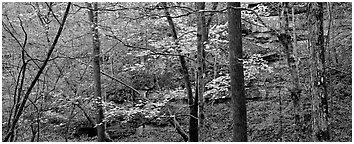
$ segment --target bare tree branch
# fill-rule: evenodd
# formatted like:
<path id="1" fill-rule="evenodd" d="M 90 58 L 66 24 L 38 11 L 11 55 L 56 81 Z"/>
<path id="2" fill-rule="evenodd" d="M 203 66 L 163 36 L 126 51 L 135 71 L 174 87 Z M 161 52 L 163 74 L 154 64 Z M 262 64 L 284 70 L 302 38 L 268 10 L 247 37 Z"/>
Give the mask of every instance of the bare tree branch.
<path id="1" fill-rule="evenodd" d="M 103 75 L 108 77 L 118 82 L 131 89 L 135 92 L 142 96 L 144 94 L 141 93 L 137 90 L 131 86 L 120 80 L 102 71 L 100 71 L 101 75 L 102 73 Z M 89 66 L 90 68 L 94 67 L 89 64 L 82 62 L 78 60 L 77 60 L 79 63 Z M 144 98 L 143 96 L 142 98 Z"/>
<path id="2" fill-rule="evenodd" d="M 114 35 L 105 35 L 119 41 L 122 44 L 127 47 L 136 49 L 147 50 L 151 52 L 152 54 L 149 55 L 162 55 L 175 56 L 179 56 L 186 57 L 186 58 L 194 61 L 194 59 L 188 57 L 182 54 L 177 54 L 167 53 L 157 52 L 151 49 L 144 47 L 142 47 L 130 45 L 124 42 L 121 39 Z"/>
<path id="3" fill-rule="evenodd" d="M 49 9 L 49 10 L 52 14 L 53 16 L 60 25 L 61 25 L 61 22 L 60 21 L 56 16 L 53 10 L 52 11 L 52 6 L 50 5 L 46 2 L 45 3 Z"/>
<path id="4" fill-rule="evenodd" d="M 64 27 L 64 24 L 68 15 L 68 13 L 70 9 L 71 3 L 69 2 L 67 6 L 66 10 L 64 14 L 62 22 L 59 28 L 56 36 L 51 47 L 50 48 L 47 54 L 46 61 L 44 62 L 37 73 L 37 74 L 31 83 L 24 96 L 22 100 L 22 102 L 19 108 L 18 114 L 17 112 L 15 115 L 15 117 L 12 123 L 12 125 L 9 131 L 4 138 L 3 141 L 6 142 L 8 141 L 10 137 L 14 135 L 14 131 L 18 121 L 19 121 L 19 119 L 22 114 L 26 103 L 32 90 L 36 84 L 38 80 L 46 66 L 48 61 L 47 60 L 50 59 L 52 53 L 58 41 Z"/>

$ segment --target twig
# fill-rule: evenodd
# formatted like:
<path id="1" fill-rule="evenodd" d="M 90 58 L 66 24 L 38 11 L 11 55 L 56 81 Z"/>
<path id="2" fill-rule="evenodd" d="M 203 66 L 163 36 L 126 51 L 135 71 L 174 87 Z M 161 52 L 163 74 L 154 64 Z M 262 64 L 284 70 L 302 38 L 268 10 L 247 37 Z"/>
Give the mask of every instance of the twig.
<path id="1" fill-rule="evenodd" d="M 174 116 L 168 120 L 171 124 L 172 125 L 174 126 L 176 130 L 183 138 L 185 142 L 187 142 L 189 138 L 188 136 L 183 130 L 180 125 L 178 121 L 177 121 L 175 116 Z M 167 107 L 168 110 L 170 115 L 172 114 L 171 110 Z"/>
<path id="2" fill-rule="evenodd" d="M 339 70 L 333 67 L 327 66 L 326 68 L 334 70 L 338 72 L 343 73 L 347 75 L 352 75 L 350 74 L 352 73 L 341 70 Z"/>
<path id="3" fill-rule="evenodd" d="M 24 49 L 25 47 L 26 46 L 22 45 L 18 38 L 17 38 L 13 32 L 11 32 L 11 31 L 5 23 L 4 22 L 2 23 L 4 30 L 5 28 L 5 32 L 6 30 L 16 42 L 20 47 L 22 51 L 23 50 L 26 55 L 27 56 L 31 59 L 33 59 L 28 52 Z M 35 62 L 34 62 L 37 67 L 39 67 L 39 65 Z M 10 21 L 9 24 L 10 22 L 10 26 L 12 25 Z M 21 23 L 20 23 L 21 25 L 23 24 Z M 22 22 L 21 20 L 20 22 Z"/>
<path id="4" fill-rule="evenodd" d="M 262 25 L 271 30 L 271 32 L 273 32 L 277 34 L 278 36 L 279 34 L 280 33 L 276 30 L 270 27 L 266 24 L 265 23 L 261 18 L 254 10 L 246 8 L 238 7 L 228 7 L 234 9 L 238 9 L 243 10 L 250 11 L 254 14 L 256 15 L 258 21 L 259 20 L 260 21 Z"/>
<path id="5" fill-rule="evenodd" d="M 194 61 L 195 60 L 191 58 L 181 54 L 164 53 L 160 52 L 156 52 L 148 48 L 135 46 L 127 44 L 120 39 L 116 36 L 112 35 L 105 35 L 107 36 L 115 39 L 116 40 L 117 40 L 122 44 L 127 47 L 132 48 L 145 50 L 149 50 L 152 54 L 149 55 L 163 55 L 176 56 L 180 56 L 185 57 L 190 60 Z"/>
<path id="6" fill-rule="evenodd" d="M 125 86 L 126 86 L 131 89 L 137 93 L 143 97 L 141 98 L 145 98 L 143 99 L 148 100 L 141 95 L 144 95 L 137 90 L 131 86 L 116 78 L 102 71 L 100 71 L 101 75 L 102 73 L 103 75 L 108 77 L 124 85 Z M 91 65 L 84 62 L 82 62 L 79 60 L 76 60 L 80 63 L 88 66 L 91 68 L 94 66 L 91 66 Z"/>
<path id="7" fill-rule="evenodd" d="M 45 3 L 49 9 L 53 16 L 60 25 L 61 25 L 61 22 L 60 21 L 56 16 L 51 7 L 51 5 L 49 5 L 46 1 Z"/>
<path id="8" fill-rule="evenodd" d="M 71 3 L 69 2 L 66 8 L 63 18 L 62 22 L 59 28 L 52 44 L 46 56 L 46 60 L 42 65 L 37 73 L 35 77 L 31 83 L 24 96 L 22 100 L 22 102 L 19 108 L 19 110 L 16 114 L 11 127 L 9 131 L 5 136 L 3 140 L 5 142 L 7 142 L 8 141 L 10 137 L 14 135 L 15 128 L 24 110 L 24 108 L 29 97 L 33 88 L 34 88 L 39 78 L 46 67 L 48 60 L 49 58 L 50 60 L 51 54 L 52 54 L 57 43 L 61 35 L 64 28 L 64 25 L 68 15 L 70 9 Z"/>
<path id="9" fill-rule="evenodd" d="M 198 118 L 192 115 L 188 114 L 182 114 L 178 115 L 175 116 L 186 116 L 191 117 L 195 119 L 199 119 Z"/>

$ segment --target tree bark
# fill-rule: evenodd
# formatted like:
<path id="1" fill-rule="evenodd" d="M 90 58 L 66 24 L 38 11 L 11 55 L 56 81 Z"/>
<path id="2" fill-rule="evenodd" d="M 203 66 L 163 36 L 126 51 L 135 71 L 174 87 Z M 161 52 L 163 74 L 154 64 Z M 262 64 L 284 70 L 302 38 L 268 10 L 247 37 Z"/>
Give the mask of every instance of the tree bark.
<path id="1" fill-rule="evenodd" d="M 184 77 L 185 85 L 187 91 L 188 97 L 188 102 L 190 110 L 189 129 L 189 141 L 192 142 L 197 142 L 198 140 L 198 119 L 196 119 L 198 116 L 198 100 L 195 98 L 194 98 L 192 93 L 190 80 L 187 65 L 186 67 L 186 62 L 184 58 L 185 57 L 179 57 L 180 59 L 181 67 L 182 65 L 181 71 Z"/>
<path id="2" fill-rule="evenodd" d="M 302 141 L 301 137 L 300 136 L 300 116 L 301 108 L 299 102 L 300 104 L 300 96 L 301 92 L 299 80 L 298 67 L 297 65 L 298 61 L 297 52 L 293 47 L 291 40 L 289 21 L 288 17 L 289 11 L 289 3 L 287 2 L 283 2 L 285 3 L 282 3 L 281 26 L 281 31 L 279 36 L 278 37 L 280 41 L 284 48 L 284 52 L 286 53 L 286 61 L 291 78 L 292 86 L 288 88 L 290 92 L 291 98 L 293 102 L 294 110 L 294 117 L 295 131 L 293 137 L 294 135 L 294 141 Z M 290 56 L 292 49 L 294 52 L 295 65 L 291 64 L 290 61 L 291 57 Z M 296 37 L 295 30 L 295 25 L 293 27 L 294 39 L 294 41 Z M 294 17 L 294 10 L 293 13 L 293 24 L 295 24 Z"/>
<path id="3" fill-rule="evenodd" d="M 100 43 L 98 31 L 98 6 L 97 2 L 95 2 L 92 7 L 91 3 L 86 3 L 87 6 L 90 10 L 88 12 L 89 19 L 91 23 L 91 30 L 93 45 L 93 63 L 94 83 L 94 92 L 96 99 L 95 101 L 96 105 L 96 118 L 97 140 L 99 142 L 104 142 L 105 140 L 105 128 L 104 115 L 103 102 L 103 98 L 101 94 L 101 85 L 100 64 Z"/>
<path id="4" fill-rule="evenodd" d="M 198 20 L 197 27 L 197 68 L 196 76 L 197 74 L 196 81 L 196 94 L 195 98 L 198 99 L 199 103 L 198 107 L 198 117 L 199 121 L 198 122 L 199 132 L 199 136 L 200 138 L 202 133 L 201 130 L 203 129 L 204 109 L 204 100 L 203 96 L 204 90 L 204 76 L 205 78 L 204 69 L 204 42 L 206 42 L 207 36 L 207 32 L 205 20 L 205 16 L 203 12 L 198 12 L 197 15 Z M 199 10 L 204 10 L 205 8 L 205 2 L 196 2 L 196 9 Z"/>
<path id="5" fill-rule="evenodd" d="M 309 40 L 311 55 L 311 79 L 312 93 L 311 91 L 312 99 L 312 137 L 313 141 L 330 141 L 330 136 L 328 126 L 329 125 L 328 118 L 329 114 L 328 109 L 328 100 L 326 79 L 325 70 L 326 66 L 325 59 L 324 43 L 323 16 L 323 3 L 309 3 L 309 26 L 310 31 Z"/>
<path id="6" fill-rule="evenodd" d="M 295 14 L 294 12 L 294 8 L 292 8 L 293 27 L 293 50 L 295 62 L 295 66 L 292 71 L 293 80 L 295 87 L 291 94 L 292 94 L 293 101 L 294 107 L 294 111 L 295 117 L 294 115 L 295 123 L 295 141 L 303 142 L 301 135 L 300 134 L 301 125 L 300 127 L 300 117 L 301 117 L 300 113 L 302 109 L 301 105 L 302 105 L 300 97 L 301 96 L 301 92 L 302 90 L 300 86 L 299 73 L 299 57 L 297 45 L 296 26 L 295 24 L 296 20 Z"/>
<path id="7" fill-rule="evenodd" d="M 331 34 L 332 19 L 331 8 L 332 10 L 331 3 L 329 2 L 327 2 L 327 6 L 328 20 L 328 24 L 327 35 L 326 39 L 327 57 L 327 63 L 330 65 L 332 65 L 333 62 L 332 59 L 333 58 L 331 52 L 332 50 L 330 48 L 331 42 L 330 44 Z"/>
<path id="8" fill-rule="evenodd" d="M 233 107 L 232 105 L 233 117 L 233 134 L 232 141 L 237 142 L 247 142 L 247 123 L 246 104 L 246 100 L 244 88 L 244 75 L 243 71 L 242 50 L 242 44 L 241 21 L 241 10 L 237 9 L 229 8 L 228 11 L 228 19 L 229 27 L 228 25 L 229 39 L 229 60 L 230 66 L 229 68 L 231 81 L 230 86 L 231 84 L 231 96 Z M 240 7 L 240 2 L 231 2 L 227 3 L 228 7 Z"/>

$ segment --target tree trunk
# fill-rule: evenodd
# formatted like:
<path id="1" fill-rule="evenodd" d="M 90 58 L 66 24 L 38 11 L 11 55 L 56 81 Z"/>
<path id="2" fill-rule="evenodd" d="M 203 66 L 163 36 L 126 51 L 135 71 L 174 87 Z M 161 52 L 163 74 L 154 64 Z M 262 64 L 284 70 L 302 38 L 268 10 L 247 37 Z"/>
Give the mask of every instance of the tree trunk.
<path id="1" fill-rule="evenodd" d="M 332 49 L 330 48 L 331 44 L 330 41 L 331 37 L 331 33 L 332 19 L 331 8 L 332 10 L 331 3 L 329 2 L 327 2 L 327 6 L 328 20 L 328 27 L 327 32 L 326 43 L 327 59 L 327 63 L 328 65 L 332 65 L 333 63 L 332 58 L 334 58 L 331 53 Z"/>
<path id="2" fill-rule="evenodd" d="M 289 11 L 289 4 L 288 2 L 284 2 L 283 4 L 282 2 L 282 8 L 283 8 L 281 16 L 281 31 L 279 36 L 278 37 L 280 41 L 284 48 L 284 52 L 286 53 L 286 62 L 289 68 L 289 72 L 291 76 L 291 78 L 292 86 L 288 88 L 290 92 L 291 98 L 293 102 L 294 110 L 294 117 L 295 131 L 293 137 L 294 135 L 294 141 L 302 141 L 300 135 L 300 116 L 301 108 L 299 102 L 300 104 L 300 96 L 301 92 L 299 80 L 298 68 L 297 64 L 298 62 L 297 51 L 293 49 L 293 47 L 291 41 L 290 29 L 288 17 Z M 295 65 L 291 64 L 290 62 L 291 56 L 290 58 L 291 50 L 294 50 L 294 53 Z M 296 37 L 295 30 L 295 25 L 293 27 L 294 39 L 294 41 Z M 295 24 L 294 18 L 295 18 L 293 13 L 293 24 Z"/>
<path id="3" fill-rule="evenodd" d="M 241 21 L 241 10 L 237 9 L 229 8 L 228 11 L 228 19 L 229 27 L 228 25 L 229 39 L 229 60 L 230 66 L 229 68 L 231 81 L 230 86 L 231 84 L 231 91 L 233 118 L 233 134 L 232 141 L 237 142 L 242 142 L 240 141 L 247 142 L 247 123 L 246 104 L 246 100 L 244 88 L 244 75 L 243 71 L 242 50 L 242 44 Z M 240 7 L 240 2 L 233 2 L 231 3 L 227 3 L 228 7 Z"/>
<path id="4" fill-rule="evenodd" d="M 190 117 L 189 136 L 189 141 L 190 141 L 194 140 L 195 136 L 198 140 L 198 120 L 192 117 L 197 117 L 197 108 L 199 107 L 194 107 L 198 105 L 197 104 L 193 105 L 193 97 L 190 80 L 189 77 L 188 68 L 184 57 L 183 56 L 179 56 L 181 67 L 181 72 L 183 76 L 185 84 L 185 87 L 187 91 L 188 98 L 190 110 Z M 175 41 L 176 45 L 178 45 L 177 39 L 178 39 L 176 30 L 173 21 L 167 8 L 167 4 L 166 2 L 162 2 L 165 12 L 165 14 L 171 30 L 172 32 L 172 36 Z M 186 142 L 186 136 L 185 132 L 181 129 L 177 129 L 177 126 L 176 129 L 178 132 L 185 140 Z M 177 123 L 177 121 L 170 121 L 173 122 Z"/>
<path id="5" fill-rule="evenodd" d="M 325 59 L 323 25 L 323 3 L 310 3 L 309 6 L 309 32 L 310 30 L 309 40 L 311 55 L 311 81 L 312 91 L 311 96 L 312 94 L 312 137 L 313 141 L 330 141 L 330 136 L 328 126 L 329 125 L 328 120 L 328 100 L 326 79 L 325 72 Z"/>
<path id="6" fill-rule="evenodd" d="M 100 64 L 100 43 L 98 31 L 98 5 L 96 1 L 94 4 L 93 2 L 93 7 L 90 3 L 86 3 L 88 8 L 90 8 L 89 12 L 88 10 L 89 19 L 91 23 L 91 30 L 93 45 L 93 63 L 94 83 L 94 92 L 96 99 L 96 119 L 97 139 L 98 142 L 104 142 L 105 140 L 105 125 L 103 120 L 104 118 L 104 111 L 102 103 L 103 102 L 103 98 L 101 94 L 101 85 Z"/>
<path id="7" fill-rule="evenodd" d="M 300 86 L 299 73 L 300 72 L 299 67 L 299 57 L 297 45 L 296 28 L 296 24 L 295 26 L 296 19 L 294 11 L 295 11 L 293 7 L 292 9 L 293 24 L 293 50 L 295 62 L 295 68 L 292 67 L 293 70 L 292 71 L 293 80 L 295 87 L 291 94 L 292 94 L 293 101 L 294 107 L 294 111 L 295 117 L 294 115 L 295 123 L 295 141 L 303 142 L 301 135 L 300 134 L 301 125 L 300 127 L 300 119 L 301 115 L 300 114 L 302 109 L 301 106 L 302 104 L 300 100 L 301 92 L 302 91 Z"/>
<path id="8" fill-rule="evenodd" d="M 335 20 L 334 18 L 333 20 L 332 8 L 333 10 L 333 4 L 331 2 L 327 2 L 328 16 L 328 28 L 327 39 L 328 55 L 328 64 L 331 65 L 337 65 L 338 63 L 338 55 L 337 48 L 335 47 L 331 47 L 333 42 L 331 40 L 333 33 L 331 29 L 333 24 Z"/>
<path id="9" fill-rule="evenodd" d="M 198 99 L 199 103 L 198 114 L 199 124 L 198 122 L 199 130 L 199 137 L 201 137 L 201 130 L 203 129 L 204 109 L 204 100 L 203 96 L 204 90 L 204 76 L 205 78 L 204 69 L 204 42 L 206 42 L 207 36 L 207 32 L 205 20 L 205 16 L 203 12 L 198 12 L 197 15 L 198 20 L 197 27 L 197 66 L 196 71 L 197 69 L 196 75 L 197 73 L 196 82 L 196 94 L 195 98 Z M 205 8 L 205 2 L 196 2 L 196 9 L 199 10 L 204 10 Z"/>

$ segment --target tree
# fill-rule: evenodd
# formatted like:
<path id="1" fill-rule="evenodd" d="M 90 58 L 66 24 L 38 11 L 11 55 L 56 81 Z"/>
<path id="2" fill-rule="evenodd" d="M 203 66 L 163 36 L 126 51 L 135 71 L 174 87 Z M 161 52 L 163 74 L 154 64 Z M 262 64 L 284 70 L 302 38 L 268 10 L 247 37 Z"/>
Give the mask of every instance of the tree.
<path id="1" fill-rule="evenodd" d="M 50 47 L 45 59 L 43 63 L 40 67 L 36 75 L 32 81 L 25 94 L 24 95 L 18 108 L 18 110 L 15 114 L 10 128 L 9 131 L 4 138 L 3 141 L 6 142 L 10 139 L 9 138 L 14 136 L 14 132 L 17 124 L 25 108 L 26 103 L 30 95 L 32 90 L 35 86 L 41 75 L 46 67 L 49 60 L 61 35 L 64 28 L 64 25 L 70 9 L 71 4 L 70 1 L 67 5 L 64 15 L 59 27 L 56 35 L 53 42 Z M 21 45 L 20 44 L 21 48 L 25 48 Z M 23 43 L 26 44 L 26 43 L 27 42 Z"/>
<path id="2" fill-rule="evenodd" d="M 293 99 L 295 119 L 295 141 L 302 141 L 302 139 L 300 135 L 300 121 L 301 103 L 300 99 L 301 91 L 299 77 L 299 56 L 297 44 L 296 28 L 295 21 L 296 23 L 296 18 L 294 12 L 295 12 L 294 8 L 294 4 L 293 3 L 292 10 L 292 14 L 293 32 L 293 50 L 295 62 L 295 66 L 292 66 L 291 68 L 291 72 L 293 80 L 293 85 L 296 87 L 292 90 L 291 91 L 291 95 Z"/>
<path id="3" fill-rule="evenodd" d="M 86 3 L 86 4 L 89 9 L 88 13 L 89 19 L 91 23 L 91 30 L 93 46 L 93 64 L 94 84 L 95 84 L 94 88 L 94 92 L 96 99 L 96 126 L 98 139 L 97 140 L 98 142 L 102 142 L 106 141 L 105 126 L 104 118 L 103 97 L 101 94 L 101 89 L 100 60 L 100 42 L 98 30 L 98 5 L 96 1 L 94 4 L 93 2 L 93 7 L 90 3 Z"/>
<path id="4" fill-rule="evenodd" d="M 292 86 L 289 87 L 290 94 L 293 102 L 294 108 L 294 116 L 295 130 L 294 137 L 295 141 L 302 141 L 300 135 L 299 136 L 300 130 L 300 114 L 301 110 L 300 103 L 300 96 L 301 92 L 299 80 L 298 66 L 297 65 L 298 61 L 297 52 L 295 48 L 293 46 L 291 42 L 290 28 L 289 19 L 289 5 L 291 5 L 287 2 L 283 2 L 285 3 L 280 3 L 282 4 L 281 21 L 281 28 L 279 36 L 278 34 L 278 39 L 279 39 L 284 48 L 285 55 L 286 59 L 285 59 L 288 66 L 289 74 L 290 72 L 291 78 Z M 291 50 L 295 51 L 294 52 L 295 65 L 290 62 L 291 60 Z M 295 20 L 294 22 L 295 17 L 293 13 L 292 17 L 293 21 L 293 29 L 295 29 Z M 296 37 L 295 30 L 294 31 L 294 42 Z M 294 9 L 293 12 L 294 14 Z"/>
<path id="5" fill-rule="evenodd" d="M 204 100 L 203 96 L 204 90 L 204 76 L 205 78 L 204 69 L 204 57 L 205 59 L 204 52 L 204 43 L 206 42 L 207 36 L 207 32 L 204 12 L 198 12 L 197 15 L 198 20 L 197 25 L 197 56 L 196 75 L 197 73 L 196 80 L 196 88 L 195 99 L 198 99 L 199 103 L 198 107 L 198 123 L 199 131 L 201 131 L 203 126 L 204 112 L 203 113 L 204 107 Z M 205 8 L 205 2 L 196 2 L 196 9 L 199 10 L 204 10 Z M 200 135 L 203 133 L 199 132 L 199 137 L 201 137 Z"/>
<path id="6" fill-rule="evenodd" d="M 312 126 L 318 126 L 320 100 L 313 104 L 310 83 L 317 87 L 318 82 L 311 82 L 310 65 L 315 66 L 314 80 L 321 81 L 318 77 L 321 72 L 316 72 L 320 59 L 311 64 L 310 46 L 306 48 L 308 35 L 315 41 L 312 45 L 320 45 L 321 40 L 314 40 L 318 34 L 310 34 L 308 27 L 307 7 L 309 3 L 271 3 L 243 3 L 233 6 L 223 2 L 204 3 L 186 2 L 138 2 L 88 3 L 72 3 L 69 9 L 67 2 L 32 2 L 8 3 L 4 2 L 2 10 L 3 24 L 2 48 L 3 92 L 2 96 L 3 128 L 3 140 L 12 141 L 97 141 L 97 129 L 100 129 L 99 141 L 108 141 L 108 133 L 114 140 L 135 141 L 245 141 L 276 141 L 280 138 L 284 141 L 312 141 Z M 328 94 L 328 114 L 334 115 L 328 118 L 328 129 L 331 141 L 351 141 L 351 125 L 351 76 L 351 3 L 332 3 L 324 6 L 324 35 L 329 34 L 324 40 L 328 46 L 325 56 L 325 80 Z M 238 14 L 230 14 L 230 19 L 226 13 L 241 10 L 241 27 L 242 39 L 239 35 Z M 294 75 L 303 94 L 295 97 L 296 89 Z M 314 138 L 324 136 L 323 132 L 314 133 Z M 235 83 L 242 83 L 242 68 L 244 89 Z M 240 98 L 246 94 L 246 106 Z M 295 75 L 294 66 L 302 70 Z M 294 7 L 293 17 L 288 9 Z M 338 63 L 335 64 L 334 56 L 338 57 Z M 229 69 L 233 73 L 231 81 Z M 320 91 L 325 88 L 319 87 L 316 92 Z M 164 131 L 171 127 L 174 131 Z M 293 45 L 298 37 L 297 46 Z M 137 95 L 143 91 L 142 97 Z M 151 128 L 160 130 L 153 132 Z M 280 20 L 283 25 L 277 25 Z M 313 50 L 317 55 L 319 50 Z M 64 23 L 62 19 L 67 15 Z"/>
<path id="7" fill-rule="evenodd" d="M 234 3 L 229 3 L 227 4 L 229 8 L 228 11 L 228 21 L 229 27 L 228 25 L 229 39 L 229 61 L 230 65 L 229 67 L 231 83 L 230 82 L 231 88 L 231 92 L 233 119 L 233 134 L 232 141 L 247 141 L 247 121 L 246 104 L 246 100 L 244 86 L 244 75 L 243 71 L 242 50 L 242 44 L 241 21 L 241 17 L 240 2 L 236 2 Z"/>
<path id="8" fill-rule="evenodd" d="M 326 79 L 326 70 L 324 41 L 323 14 L 323 7 L 324 3 L 318 3 L 309 3 L 308 9 L 310 14 L 308 15 L 309 21 L 309 42 L 311 57 L 311 84 L 312 90 L 311 94 L 312 98 L 312 129 L 313 129 L 312 133 L 312 137 L 313 141 L 330 141 L 330 135 L 328 125 L 328 119 L 329 115 L 328 108 L 328 99 Z"/>
<path id="9" fill-rule="evenodd" d="M 175 119 L 170 121 L 175 127 L 178 133 L 182 136 L 185 141 L 195 141 L 195 137 L 198 142 L 198 119 L 196 119 L 198 116 L 198 102 L 196 98 L 194 100 L 193 96 L 191 86 L 188 69 L 184 56 L 180 55 L 179 58 L 181 66 L 181 73 L 183 74 L 183 78 L 185 83 L 185 86 L 187 91 L 188 99 L 190 110 L 190 119 L 189 124 L 190 122 L 189 129 L 189 137 L 186 135 L 184 131 L 180 128 L 178 123 Z M 174 40 L 176 45 L 178 45 L 177 39 L 178 39 L 177 33 L 174 22 L 173 21 L 168 10 L 166 2 L 162 2 L 162 3 L 164 10 L 170 29 L 172 32 L 172 37 Z"/>

